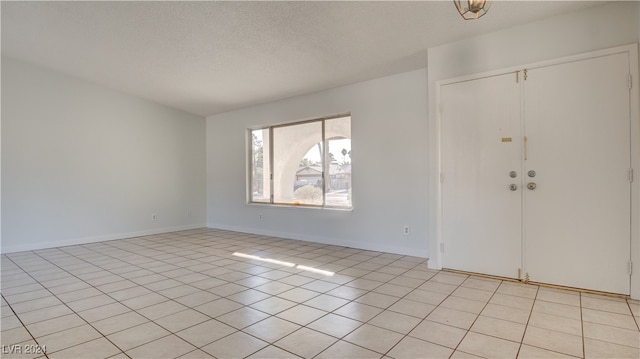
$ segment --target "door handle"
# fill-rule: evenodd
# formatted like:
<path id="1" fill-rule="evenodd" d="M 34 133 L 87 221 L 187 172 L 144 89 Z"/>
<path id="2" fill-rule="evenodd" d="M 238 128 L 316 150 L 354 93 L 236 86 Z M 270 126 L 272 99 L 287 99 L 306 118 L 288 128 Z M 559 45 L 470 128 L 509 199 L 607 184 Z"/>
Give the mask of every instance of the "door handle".
<path id="1" fill-rule="evenodd" d="M 509 188 L 511 191 L 516 191 L 518 187 L 517 184 L 511 184 L 510 183 Z"/>
<path id="2" fill-rule="evenodd" d="M 527 188 L 530 190 L 535 190 L 536 186 L 536 183 L 532 182 L 531 182 L 527 184 Z"/>

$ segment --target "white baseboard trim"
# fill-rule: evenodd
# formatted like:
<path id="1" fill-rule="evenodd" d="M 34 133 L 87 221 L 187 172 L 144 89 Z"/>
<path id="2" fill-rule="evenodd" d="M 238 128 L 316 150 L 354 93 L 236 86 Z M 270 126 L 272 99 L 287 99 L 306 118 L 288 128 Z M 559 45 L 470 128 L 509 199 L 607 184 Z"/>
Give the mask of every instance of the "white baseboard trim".
<path id="1" fill-rule="evenodd" d="M 10 246 L 0 246 L 0 254 L 14 253 L 17 252 L 37 250 L 50 248 L 92 243 L 104 241 L 131 238 L 150 235 L 202 228 L 206 228 L 206 224 L 193 224 L 191 225 L 177 226 L 152 229 L 130 232 L 109 234 L 96 236 L 76 238 L 65 240 L 44 242 L 32 243 Z"/>
<path id="2" fill-rule="evenodd" d="M 208 223 L 206 227 L 213 229 L 219 229 L 259 235 L 271 236 L 275 237 L 319 243 L 346 247 L 381 252 L 418 257 L 427 258 L 427 248 L 421 251 L 417 251 L 413 248 L 379 244 L 358 242 L 305 234 L 276 231 L 247 227 L 233 226 L 216 223 Z"/>

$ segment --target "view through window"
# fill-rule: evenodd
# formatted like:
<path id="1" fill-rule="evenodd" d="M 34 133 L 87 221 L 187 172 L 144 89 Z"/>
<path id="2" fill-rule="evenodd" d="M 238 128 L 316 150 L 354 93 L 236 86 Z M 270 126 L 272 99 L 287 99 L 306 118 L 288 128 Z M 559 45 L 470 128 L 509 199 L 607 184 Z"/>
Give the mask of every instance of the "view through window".
<path id="1" fill-rule="evenodd" d="M 351 119 L 349 115 L 249 130 L 250 142 L 250 202 L 321 207 L 351 208 Z"/>

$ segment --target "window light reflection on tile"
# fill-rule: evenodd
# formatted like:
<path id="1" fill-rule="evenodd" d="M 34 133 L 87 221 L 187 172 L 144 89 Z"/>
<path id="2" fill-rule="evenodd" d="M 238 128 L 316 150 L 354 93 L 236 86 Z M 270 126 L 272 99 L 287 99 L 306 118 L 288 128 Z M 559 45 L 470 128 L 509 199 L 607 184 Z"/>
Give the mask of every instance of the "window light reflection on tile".
<path id="1" fill-rule="evenodd" d="M 332 276 L 336 273 L 328 271 L 315 268 L 301 265 L 297 265 L 297 267 L 295 268 L 299 269 L 316 273 L 321 274 L 328 276 Z"/>
<path id="2" fill-rule="evenodd" d="M 286 262 L 268 258 L 263 258 L 258 256 L 246 254 L 238 252 L 234 252 L 232 255 L 244 258 L 257 260 L 275 264 L 282 265 L 288 267 L 294 267 L 295 265 L 294 263 Z"/>
<path id="3" fill-rule="evenodd" d="M 231 255 L 243 258 L 252 259 L 285 266 L 290 267 L 295 267 L 302 270 L 320 274 L 328 276 L 332 276 L 336 273 L 333 272 L 316 268 L 302 265 L 297 265 L 294 263 L 276 260 L 275 259 L 265 258 L 253 255 L 237 252 L 235 252 Z"/>

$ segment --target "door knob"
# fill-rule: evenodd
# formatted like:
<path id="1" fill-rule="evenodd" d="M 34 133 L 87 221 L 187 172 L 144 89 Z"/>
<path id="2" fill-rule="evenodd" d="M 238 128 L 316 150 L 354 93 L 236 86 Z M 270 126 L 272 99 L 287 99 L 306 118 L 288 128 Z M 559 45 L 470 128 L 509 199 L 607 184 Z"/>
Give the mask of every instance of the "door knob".
<path id="1" fill-rule="evenodd" d="M 532 178 L 536 176 L 536 172 L 533 170 L 529 170 L 527 174 L 528 174 L 528 176 Z"/>
<path id="2" fill-rule="evenodd" d="M 511 184 L 510 183 L 509 188 L 511 191 L 516 191 L 518 187 L 516 184 Z"/>
<path id="3" fill-rule="evenodd" d="M 512 178 L 516 178 L 517 176 L 517 172 L 515 171 L 511 171 L 510 170 L 509 175 Z"/>
<path id="4" fill-rule="evenodd" d="M 527 188 L 530 190 L 535 190 L 536 186 L 536 183 L 532 182 L 531 182 L 527 184 Z"/>

